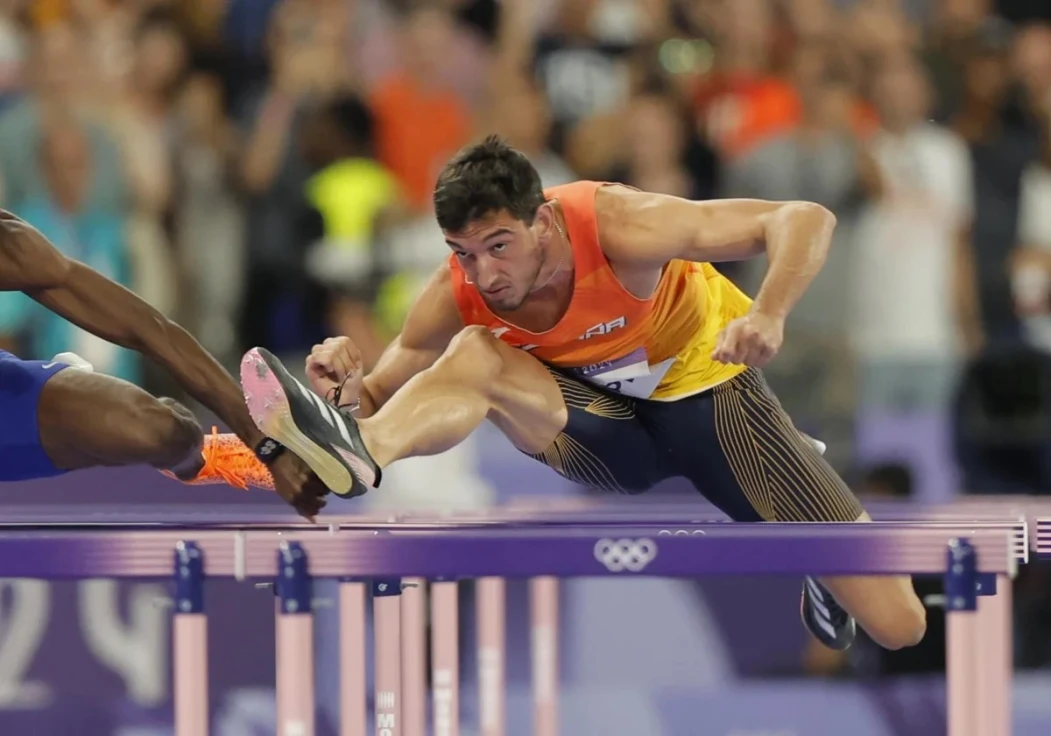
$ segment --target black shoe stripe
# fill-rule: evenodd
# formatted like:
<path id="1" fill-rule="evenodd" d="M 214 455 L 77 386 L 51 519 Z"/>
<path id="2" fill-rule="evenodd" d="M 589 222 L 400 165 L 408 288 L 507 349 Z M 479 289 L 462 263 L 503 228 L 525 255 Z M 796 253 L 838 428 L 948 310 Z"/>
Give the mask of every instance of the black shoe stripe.
<path id="1" fill-rule="evenodd" d="M 356 448 L 346 442 L 337 428 L 328 423 L 320 413 L 321 409 L 301 393 L 299 382 L 291 376 L 277 358 L 266 351 L 260 350 L 261 355 L 282 388 L 289 405 L 290 413 L 298 430 L 315 444 L 322 448 L 349 471 L 360 491 L 365 491 L 364 485 L 353 469 L 333 447 L 340 446 L 358 455 Z"/>

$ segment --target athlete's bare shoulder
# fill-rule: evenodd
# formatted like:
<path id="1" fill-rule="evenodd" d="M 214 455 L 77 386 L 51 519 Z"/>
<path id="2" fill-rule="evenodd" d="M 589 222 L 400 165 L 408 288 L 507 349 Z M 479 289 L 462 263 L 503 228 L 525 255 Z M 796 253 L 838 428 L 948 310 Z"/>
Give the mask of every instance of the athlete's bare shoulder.
<path id="1" fill-rule="evenodd" d="M 451 271 L 448 262 L 444 262 L 437 268 L 423 288 L 410 309 L 401 333 L 401 342 L 404 347 L 427 349 L 443 348 L 463 327 L 463 322 L 454 296 Z"/>
<path id="2" fill-rule="evenodd" d="M 766 232 L 771 219 L 787 208 L 813 208 L 831 216 L 820 205 L 804 202 L 776 202 L 747 199 L 734 199 L 694 201 L 674 196 L 643 191 L 620 185 L 609 185 L 596 192 L 595 204 L 598 233 L 604 251 L 611 262 L 631 267 L 662 266 L 672 259 L 713 262 L 745 259 L 763 253 Z"/>

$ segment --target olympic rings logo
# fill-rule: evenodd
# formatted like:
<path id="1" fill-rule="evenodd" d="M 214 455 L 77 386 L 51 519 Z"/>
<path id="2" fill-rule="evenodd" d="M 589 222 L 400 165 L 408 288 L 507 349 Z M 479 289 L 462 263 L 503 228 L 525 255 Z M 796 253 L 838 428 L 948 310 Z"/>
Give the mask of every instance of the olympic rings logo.
<path id="1" fill-rule="evenodd" d="M 606 537 L 597 541 L 594 547 L 594 557 L 611 572 L 641 572 L 657 556 L 657 545 L 653 540 L 646 538 L 635 539 L 625 538 L 614 540 Z"/>
<path id="2" fill-rule="evenodd" d="M 707 533 L 704 530 L 700 529 L 689 530 L 683 529 L 672 530 L 668 529 L 663 529 L 658 532 L 658 536 L 703 536 Z"/>

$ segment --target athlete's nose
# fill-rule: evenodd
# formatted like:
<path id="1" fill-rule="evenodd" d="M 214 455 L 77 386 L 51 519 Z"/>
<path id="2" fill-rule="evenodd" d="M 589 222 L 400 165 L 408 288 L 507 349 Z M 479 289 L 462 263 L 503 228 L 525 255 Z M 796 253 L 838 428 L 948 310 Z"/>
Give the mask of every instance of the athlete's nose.
<path id="1" fill-rule="evenodd" d="M 476 259 L 476 281 L 479 288 L 484 291 L 491 290 L 499 279 L 500 275 L 495 259 L 483 256 Z"/>

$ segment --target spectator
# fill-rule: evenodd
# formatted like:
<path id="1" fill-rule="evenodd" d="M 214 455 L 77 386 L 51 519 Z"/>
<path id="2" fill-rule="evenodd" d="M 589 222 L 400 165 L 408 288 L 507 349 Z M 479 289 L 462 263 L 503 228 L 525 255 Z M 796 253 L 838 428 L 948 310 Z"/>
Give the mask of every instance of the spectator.
<path id="1" fill-rule="evenodd" d="M 920 65 L 909 54 L 884 62 L 876 75 L 874 90 L 882 126 L 869 147 L 881 173 L 882 193 L 867 212 L 857 237 L 857 268 L 854 293 L 857 321 L 852 331 L 862 368 L 861 406 L 893 411 L 947 410 L 964 349 L 972 354 L 979 348 L 980 338 L 969 234 L 974 200 L 970 158 L 965 143 L 952 132 L 927 121 L 931 105 L 929 84 Z"/>
<path id="2" fill-rule="evenodd" d="M 134 31 L 134 62 L 125 84 L 126 90 L 119 102 L 114 124 L 125 146 L 129 173 L 140 211 L 148 216 L 160 219 L 168 214 L 173 203 L 172 161 L 175 145 L 172 124 L 173 106 L 186 70 L 187 50 L 178 28 L 170 17 L 163 13 L 145 15 Z"/>
<path id="3" fill-rule="evenodd" d="M 591 0 L 566 0 L 558 5 L 558 13 L 549 31 L 540 34 L 533 41 L 532 53 L 535 72 L 551 108 L 553 123 L 553 148 L 559 152 L 564 152 L 568 134 L 575 125 L 591 117 L 617 110 L 626 103 L 630 92 L 630 72 L 628 61 L 633 39 L 620 37 L 605 38 L 596 24 L 604 3 Z"/>
<path id="4" fill-rule="evenodd" d="M 307 183 L 307 199 L 320 216 L 322 223 L 322 236 L 308 252 L 308 272 L 312 279 L 331 293 L 325 311 L 332 334 L 352 335 L 360 348 L 366 366 L 370 368 L 378 358 L 383 346 L 373 324 L 372 303 L 376 296 L 376 283 L 384 276 L 381 231 L 399 218 L 402 208 L 398 183 L 392 173 L 374 159 L 374 124 L 371 112 L 357 97 L 343 96 L 328 102 L 308 117 L 301 142 L 306 160 L 315 172 Z"/>
<path id="5" fill-rule="evenodd" d="M 403 34 L 400 40 L 402 68 L 381 80 L 370 95 L 369 102 L 376 117 L 376 143 L 378 159 L 399 178 L 408 208 L 421 215 L 430 211 L 433 184 L 443 163 L 471 137 L 473 124 L 469 110 L 463 101 L 443 80 L 443 58 L 449 51 L 454 39 L 455 21 L 446 8 L 421 4 L 410 9 L 405 16 Z"/>
<path id="6" fill-rule="evenodd" d="M 940 122 L 947 123 L 963 104 L 966 93 L 965 68 L 976 47 L 996 36 L 1009 34 L 1009 29 L 1003 21 L 991 15 L 993 0 L 940 0 L 935 4 L 930 31 L 922 56 L 928 68 L 935 94 L 932 104 L 933 117 Z"/>
<path id="7" fill-rule="evenodd" d="M 16 98 L 24 82 L 24 63 L 26 38 L 17 24 L 13 12 L 0 9 L 0 112 Z"/>
<path id="8" fill-rule="evenodd" d="M 698 177 L 690 167 L 692 151 L 705 150 L 695 138 L 687 111 L 680 107 L 678 100 L 658 89 L 635 96 L 628 108 L 624 128 L 622 145 L 623 159 L 610 177 L 641 189 L 692 199 L 702 199 L 711 197 L 714 176 Z M 708 160 L 713 163 L 714 155 Z"/>
<path id="9" fill-rule="evenodd" d="M 175 251 L 181 275 L 180 291 L 184 296 L 179 305 L 181 321 L 194 328 L 194 333 L 206 348 L 231 363 L 239 358 L 235 317 L 244 292 L 244 213 L 235 188 L 237 137 L 233 124 L 225 117 L 222 86 L 218 78 L 205 74 L 196 74 L 190 78 L 179 96 L 173 122 L 178 147 L 174 161 L 177 200 L 173 220 Z"/>
<path id="10" fill-rule="evenodd" d="M 1039 154 L 1039 133 L 1025 113 L 1018 99 L 1011 97 L 1008 61 L 1003 36 L 995 33 L 984 38 L 966 66 L 964 102 L 954 119 L 954 128 L 967 141 L 972 159 L 973 179 L 975 183 L 975 204 L 972 238 L 982 333 L 989 344 L 996 349 L 1017 344 L 1020 338 L 1020 330 L 1011 295 L 1009 272 L 1011 252 L 1017 240 L 1022 172 Z"/>
<path id="11" fill-rule="evenodd" d="M 1051 219 L 1048 204 L 1051 199 L 1051 100 L 1041 113 L 1044 120 L 1040 157 L 1028 165 L 1022 177 L 1019 221 L 1019 247 L 1012 258 L 1012 286 L 1016 310 L 1022 316 L 1027 341 L 1030 345 L 1046 353 L 1051 353 Z"/>
<path id="12" fill-rule="evenodd" d="M 508 79 L 503 79 L 494 86 L 490 115 L 491 129 L 506 138 L 511 145 L 528 156 L 538 171 L 543 185 L 550 186 L 566 183 L 577 177 L 560 156 L 549 147 L 551 123 L 548 102 L 537 87 L 527 78 L 517 74 Z"/>
<path id="13" fill-rule="evenodd" d="M 125 219 L 119 215 L 93 204 L 90 196 L 94 163 L 89 139 L 82 125 L 70 117 L 52 120 L 43 131 L 35 153 L 38 158 L 45 189 L 27 196 L 12 208 L 15 213 L 31 222 L 66 255 L 87 264 L 113 280 L 129 284 L 129 265 L 124 232 Z M 6 345 L 23 339 L 22 354 L 36 359 L 47 359 L 61 352 L 73 351 L 92 363 L 98 371 L 133 381 L 140 380 L 140 365 L 136 354 L 117 347 L 78 328 L 19 293 L 0 293 L 0 332 Z"/>
<path id="14" fill-rule="evenodd" d="M 90 87 L 91 65 L 83 40 L 67 25 L 53 25 L 37 34 L 32 45 L 28 67 L 30 86 L 26 94 L 0 115 L 0 178 L 3 182 L 4 202 L 10 207 L 16 207 L 28 198 L 40 198 L 47 187 L 38 155 L 43 128 L 49 118 L 88 117 L 83 90 Z M 130 197 L 120 152 L 110 131 L 99 122 L 84 121 L 84 130 L 91 152 L 93 182 L 87 189 L 88 209 L 122 215 Z"/>
<path id="15" fill-rule="evenodd" d="M 693 103 L 699 130 L 724 158 L 732 158 L 746 151 L 757 141 L 789 130 L 795 121 L 793 86 L 775 74 L 773 56 L 775 45 L 773 8 L 769 0 L 721 0 L 708 4 L 708 12 L 703 17 L 693 16 L 697 30 L 705 30 L 715 45 L 714 68 L 699 79 L 693 94 Z M 703 4 L 698 3 L 695 11 L 700 14 Z"/>
<path id="16" fill-rule="evenodd" d="M 766 373 L 789 413 L 804 427 L 829 444 L 828 458 L 835 464 L 848 464 L 854 411 L 854 369 L 848 319 L 854 261 L 853 236 L 863 198 L 879 192 L 880 180 L 856 134 L 856 104 L 853 92 L 832 67 L 825 45 L 810 45 L 797 50 L 793 74 L 802 112 L 801 122 L 791 130 L 775 136 L 746 153 L 726 163 L 725 196 L 781 200 L 798 199 L 819 202 L 839 217 L 834 240 L 824 267 L 794 309 L 787 325 L 784 346 Z M 762 263 L 750 263 L 743 286 L 753 294 L 763 273 Z"/>
<path id="17" fill-rule="evenodd" d="M 246 236 L 247 244 L 247 276 L 240 328 L 244 346 L 269 344 L 277 353 L 306 351 L 325 331 L 308 307 L 304 255 L 315 234 L 303 231 L 305 209 L 304 190 L 310 171 L 297 145 L 305 114 L 312 104 L 350 86 L 349 70 L 338 46 L 341 38 L 322 25 L 309 4 L 294 2 L 280 6 L 271 18 L 269 50 L 273 73 L 265 89 L 259 90 L 247 101 L 241 125 L 247 136 L 240 168 L 241 180 L 248 197 Z"/>

